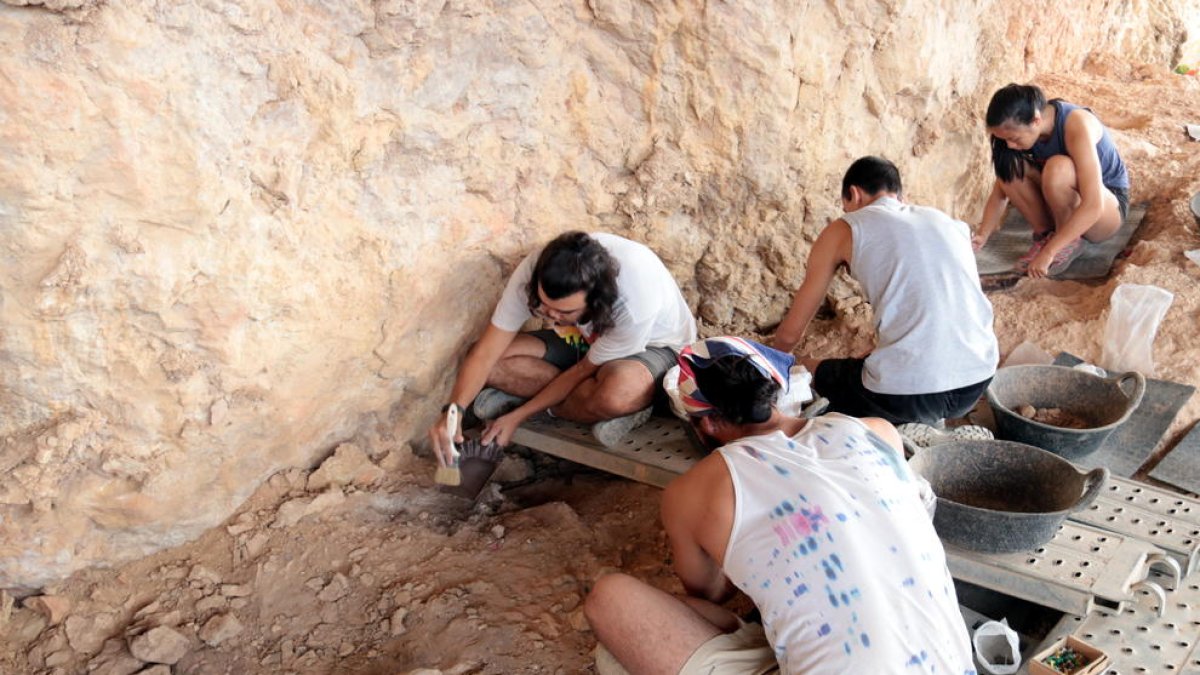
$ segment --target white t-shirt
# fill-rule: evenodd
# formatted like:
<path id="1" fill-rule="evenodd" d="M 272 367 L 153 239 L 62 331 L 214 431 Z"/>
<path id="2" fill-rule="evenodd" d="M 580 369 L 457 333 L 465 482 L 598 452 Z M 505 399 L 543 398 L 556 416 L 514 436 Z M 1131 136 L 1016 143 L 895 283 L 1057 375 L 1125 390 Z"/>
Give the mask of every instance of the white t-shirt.
<path id="1" fill-rule="evenodd" d="M 677 351 L 697 340 L 696 322 L 671 274 L 653 251 L 642 244 L 609 233 L 592 233 L 591 237 L 601 244 L 620 265 L 617 279 L 618 297 L 613 313 L 613 326 L 602 335 L 594 335 L 589 324 L 579 326 L 580 331 L 590 346 L 587 356 L 592 363 L 598 365 L 645 351 L 648 346 L 668 347 Z M 492 324 L 504 331 L 518 331 L 532 315 L 527 302 L 527 287 L 541 249 L 527 256 L 518 266 L 510 278 L 491 319 Z"/>
<path id="2" fill-rule="evenodd" d="M 735 517 L 724 560 L 724 570 L 729 579 L 755 602 L 783 674 L 830 675 L 853 673 L 922 675 L 975 673 L 971 649 L 943 549 L 921 495 L 923 480 L 913 475 L 901 454 L 856 419 L 834 414 L 814 419 L 791 439 L 780 431 L 739 439 L 719 449 L 734 483 Z"/>

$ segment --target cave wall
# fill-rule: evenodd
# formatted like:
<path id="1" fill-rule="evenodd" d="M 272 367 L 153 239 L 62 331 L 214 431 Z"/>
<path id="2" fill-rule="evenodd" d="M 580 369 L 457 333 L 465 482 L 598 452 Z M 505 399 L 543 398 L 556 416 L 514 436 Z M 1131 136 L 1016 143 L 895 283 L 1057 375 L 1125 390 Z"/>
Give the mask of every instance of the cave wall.
<path id="1" fill-rule="evenodd" d="M 132 2 L 0 0 L 0 586 L 37 586 L 85 566 L 117 562 L 189 540 L 223 520 L 267 476 L 285 466 L 309 466 L 368 424 L 393 429 L 398 444 L 421 434 L 445 395 L 457 360 L 483 325 L 507 273 L 524 252 L 565 229 L 609 230 L 647 242 L 666 260 L 709 331 L 759 330 L 777 321 L 802 274 L 808 245 L 835 211 L 840 172 L 859 154 L 883 154 L 900 164 L 910 197 L 973 220 L 988 180 L 980 113 L 994 87 L 1042 72 L 1075 70 L 1094 52 L 1166 64 L 1195 32 L 1198 2 L 1075 0 L 1057 3 L 928 0 L 813 2 L 326 0 Z"/>

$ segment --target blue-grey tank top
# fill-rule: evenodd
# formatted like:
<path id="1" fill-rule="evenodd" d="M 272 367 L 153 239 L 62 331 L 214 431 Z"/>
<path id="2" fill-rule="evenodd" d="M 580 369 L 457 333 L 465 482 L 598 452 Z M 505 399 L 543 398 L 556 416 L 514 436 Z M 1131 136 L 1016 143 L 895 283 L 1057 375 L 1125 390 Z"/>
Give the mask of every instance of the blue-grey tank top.
<path id="1" fill-rule="evenodd" d="M 1065 142 L 1065 126 L 1068 115 L 1076 109 L 1092 110 L 1058 99 L 1054 99 L 1049 102 L 1055 107 L 1055 126 L 1050 138 L 1045 141 L 1037 141 L 1030 150 L 1032 157 L 1039 166 L 1043 165 L 1050 157 L 1068 154 Z M 1102 126 L 1102 135 L 1096 146 L 1102 172 L 1102 183 L 1109 188 L 1129 189 L 1130 183 L 1127 169 L 1106 127 Z"/>

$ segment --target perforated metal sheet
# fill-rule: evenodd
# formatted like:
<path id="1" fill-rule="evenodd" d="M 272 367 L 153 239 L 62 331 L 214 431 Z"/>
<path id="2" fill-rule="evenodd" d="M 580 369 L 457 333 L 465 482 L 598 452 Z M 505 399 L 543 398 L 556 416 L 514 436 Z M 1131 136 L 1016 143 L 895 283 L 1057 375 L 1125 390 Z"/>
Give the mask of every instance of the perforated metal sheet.
<path id="1" fill-rule="evenodd" d="M 1071 634 L 1104 650 L 1112 660 L 1112 666 L 1104 672 L 1108 675 L 1200 675 L 1200 654 L 1197 649 L 1200 638 L 1200 583 L 1190 581 L 1168 594 L 1163 616 L 1158 617 L 1159 599 L 1149 590 L 1135 591 L 1135 601 L 1120 611 L 1103 609 L 1084 617 L 1066 615 L 1042 642 L 1037 651 L 1044 649 L 1063 636 Z M 1168 576 L 1157 572 L 1150 574 L 1150 580 L 1166 588 L 1172 587 L 1173 581 Z M 1028 663 L 1019 672 L 1028 674 Z"/>
<path id="2" fill-rule="evenodd" d="M 632 431 L 615 448 L 607 448 L 597 443 L 588 426 L 559 420 L 541 419 L 527 421 L 514 433 L 513 442 L 546 453 L 641 482 L 663 487 L 706 455 L 691 440 L 681 421 L 671 418 L 654 418 Z"/>
<path id="3" fill-rule="evenodd" d="M 1152 564 L 1166 554 L 1151 544 L 1126 536 L 1067 520 L 1052 540 L 1042 547 L 1028 553 L 984 554 L 946 545 L 948 567 L 955 578 L 1071 614 L 1084 615 L 1097 606 L 1119 606 L 1133 598 L 1132 586 L 1146 577 Z"/>
<path id="4" fill-rule="evenodd" d="M 1071 519 L 1149 542 L 1166 551 L 1176 558 L 1187 575 L 1194 571 L 1200 551 L 1200 500 L 1131 480 L 1112 476 L 1102 493 L 1089 508 L 1072 515 Z"/>

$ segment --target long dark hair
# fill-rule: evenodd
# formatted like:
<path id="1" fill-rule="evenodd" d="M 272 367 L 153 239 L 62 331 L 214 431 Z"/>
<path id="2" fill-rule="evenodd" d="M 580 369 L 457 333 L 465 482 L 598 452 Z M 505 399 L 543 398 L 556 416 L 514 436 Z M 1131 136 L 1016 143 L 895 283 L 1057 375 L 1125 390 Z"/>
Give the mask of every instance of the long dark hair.
<path id="1" fill-rule="evenodd" d="M 538 257 L 527 288 L 528 305 L 531 311 L 536 311 L 542 303 L 538 293 L 539 286 L 546 296 L 554 301 L 582 291 L 586 293 L 586 309 L 578 323 L 590 323 L 593 334 L 601 334 L 613 327 L 613 313 L 618 298 L 617 279 L 620 265 L 598 241 L 582 231 L 570 231 L 558 236 L 547 245 Z"/>
<path id="2" fill-rule="evenodd" d="M 1047 104 L 1047 100 L 1041 89 L 1035 85 L 1021 85 L 1010 83 L 995 92 L 988 106 L 986 114 L 986 125 L 989 129 L 1007 124 L 1030 125 L 1034 118 Z M 1028 152 L 1013 150 L 1002 140 L 992 135 L 991 142 L 993 167 L 998 178 L 1007 183 L 1024 178 L 1025 163 L 1030 157 Z"/>
<path id="3" fill-rule="evenodd" d="M 770 419 L 773 407 L 781 388 L 778 382 L 762 373 L 746 356 L 731 355 L 715 359 L 707 368 L 695 368 L 695 378 L 697 387 L 723 418 L 734 424 L 762 423 Z"/>

